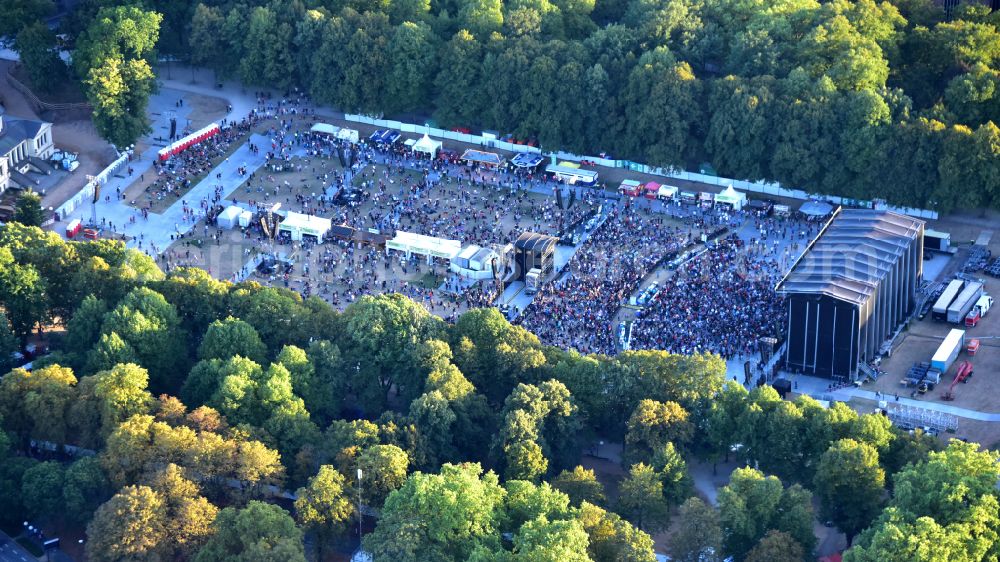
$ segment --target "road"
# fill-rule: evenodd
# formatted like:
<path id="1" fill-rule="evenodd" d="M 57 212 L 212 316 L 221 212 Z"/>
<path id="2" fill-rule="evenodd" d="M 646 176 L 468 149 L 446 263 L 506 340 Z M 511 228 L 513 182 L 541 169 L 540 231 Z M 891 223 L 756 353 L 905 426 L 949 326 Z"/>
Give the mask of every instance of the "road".
<path id="1" fill-rule="evenodd" d="M 0 562 L 33 562 L 38 559 L 18 544 L 5 533 L 0 532 Z"/>

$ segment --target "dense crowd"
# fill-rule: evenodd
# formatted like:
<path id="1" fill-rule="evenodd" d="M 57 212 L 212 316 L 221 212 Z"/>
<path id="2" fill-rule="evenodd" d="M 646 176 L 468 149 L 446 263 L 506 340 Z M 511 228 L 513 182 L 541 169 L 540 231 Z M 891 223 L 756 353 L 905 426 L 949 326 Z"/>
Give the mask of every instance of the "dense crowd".
<path id="1" fill-rule="evenodd" d="M 522 324 L 546 343 L 592 353 L 613 353 L 615 349 L 615 318 L 621 306 L 644 278 L 669 254 L 675 252 L 686 243 L 687 236 L 680 227 L 668 226 L 662 217 L 651 216 L 632 209 L 618 209 L 611 212 L 605 221 L 577 251 L 567 265 L 562 276 L 545 285 L 524 312 Z"/>

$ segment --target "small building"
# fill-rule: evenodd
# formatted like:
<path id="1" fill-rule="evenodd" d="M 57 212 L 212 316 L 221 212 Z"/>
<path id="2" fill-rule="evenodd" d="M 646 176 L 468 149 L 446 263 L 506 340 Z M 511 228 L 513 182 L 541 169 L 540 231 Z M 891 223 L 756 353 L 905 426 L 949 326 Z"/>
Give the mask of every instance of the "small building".
<path id="1" fill-rule="evenodd" d="M 293 241 L 298 241 L 302 240 L 304 236 L 310 236 L 316 238 L 318 242 L 322 242 L 324 238 L 331 228 L 333 222 L 329 219 L 289 211 L 278 227 L 279 232 L 287 232 Z"/>
<path id="2" fill-rule="evenodd" d="M 471 245 L 462 249 L 451 261 L 449 267 L 450 271 L 467 278 L 479 280 L 494 278 L 493 265 L 495 260 L 499 259 L 497 252 L 489 248 L 484 248 L 477 245 Z"/>
<path id="3" fill-rule="evenodd" d="M 55 151 L 52 134 L 52 124 L 47 122 L 18 118 L 0 113 L 0 194 L 13 185 L 26 189 L 33 187 L 37 183 L 24 174 L 30 171 L 41 173 L 51 173 L 52 167 L 47 161 Z"/>
<path id="4" fill-rule="evenodd" d="M 517 280 L 524 281 L 528 272 L 533 269 L 539 269 L 541 281 L 547 280 L 552 274 L 554 270 L 554 263 L 555 249 L 558 239 L 554 237 L 542 234 L 529 232 L 523 232 L 514 243 L 515 255 L 515 263 L 518 269 Z"/>

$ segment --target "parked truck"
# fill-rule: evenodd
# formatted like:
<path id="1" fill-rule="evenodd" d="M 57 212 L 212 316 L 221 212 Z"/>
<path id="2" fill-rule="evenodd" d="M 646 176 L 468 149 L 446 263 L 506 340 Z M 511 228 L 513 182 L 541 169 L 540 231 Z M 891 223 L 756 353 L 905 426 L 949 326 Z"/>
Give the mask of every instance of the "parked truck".
<path id="1" fill-rule="evenodd" d="M 993 298 L 990 295 L 984 294 L 976 301 L 975 305 L 965 318 L 965 323 L 966 327 L 975 327 L 978 323 L 987 313 L 992 306 L 993 302 Z"/>
<path id="2" fill-rule="evenodd" d="M 932 312 L 932 317 L 937 321 L 946 321 L 948 309 L 964 286 L 965 281 L 961 279 L 953 279 L 946 287 L 934 305 Z"/>
<path id="3" fill-rule="evenodd" d="M 976 304 L 983 293 L 983 283 L 974 281 L 968 283 L 955 299 L 949 307 L 947 313 L 947 322 L 957 324 L 963 324 L 966 316 Z"/>
<path id="4" fill-rule="evenodd" d="M 952 329 L 934 354 L 931 361 L 930 367 L 942 373 L 946 373 L 958 356 L 959 352 L 964 346 L 964 341 L 965 331 L 960 329 Z"/>

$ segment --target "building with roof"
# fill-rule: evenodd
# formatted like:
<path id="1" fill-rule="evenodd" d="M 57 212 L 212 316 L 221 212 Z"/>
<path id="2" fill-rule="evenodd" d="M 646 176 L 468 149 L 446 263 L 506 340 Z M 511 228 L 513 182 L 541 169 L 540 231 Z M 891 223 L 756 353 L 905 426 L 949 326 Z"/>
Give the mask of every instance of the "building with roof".
<path id="1" fill-rule="evenodd" d="M 0 194 L 13 185 L 23 188 L 30 188 L 38 183 L 24 174 L 30 171 L 49 174 L 53 168 L 47 161 L 54 151 L 51 123 L 13 117 L 0 113 Z"/>
<path id="2" fill-rule="evenodd" d="M 559 238 L 532 232 L 523 232 L 514 243 L 515 263 L 518 269 L 516 280 L 524 280 L 527 273 L 532 269 L 540 269 L 540 279 L 547 280 L 554 271 L 555 248 Z"/>
<path id="3" fill-rule="evenodd" d="M 786 297 L 788 319 L 785 365 L 788 370 L 817 376 L 855 378 L 860 364 L 874 360 L 883 344 L 907 318 L 915 306 L 917 289 L 922 279 L 924 221 L 892 212 L 862 209 L 838 209 L 776 287 L 777 292 Z"/>

